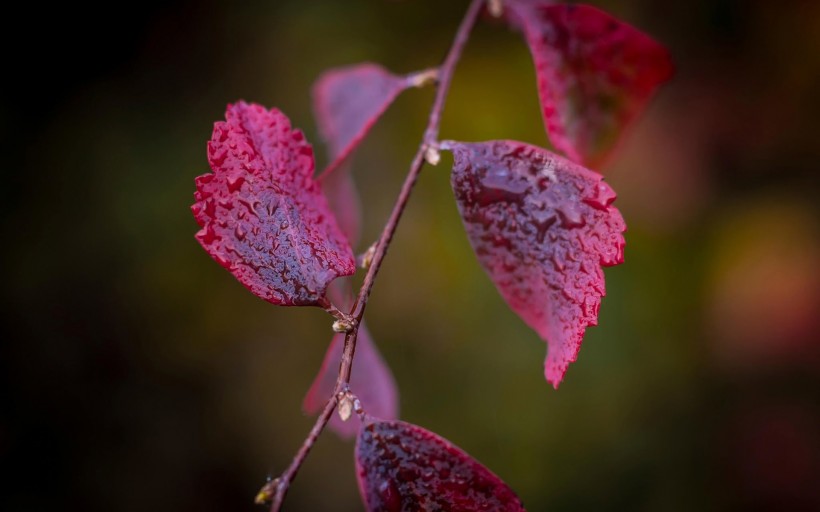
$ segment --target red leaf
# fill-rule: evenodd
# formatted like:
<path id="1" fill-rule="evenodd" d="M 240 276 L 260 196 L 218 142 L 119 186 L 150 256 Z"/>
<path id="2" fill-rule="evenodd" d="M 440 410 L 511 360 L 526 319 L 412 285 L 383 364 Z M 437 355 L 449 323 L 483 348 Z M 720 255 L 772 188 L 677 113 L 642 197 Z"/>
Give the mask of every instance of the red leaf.
<path id="1" fill-rule="evenodd" d="M 355 359 L 351 374 L 350 388 L 357 396 L 368 413 L 387 419 L 394 419 L 398 417 L 398 391 L 392 374 L 375 345 L 363 321 L 359 328 Z M 303 409 L 309 414 L 316 414 L 322 409 L 334 390 L 344 344 L 344 334 L 335 334 L 325 356 L 322 366 L 304 400 Z M 328 425 L 342 438 L 352 438 L 360 429 L 360 422 L 354 419 L 344 422 L 335 414 Z"/>
<path id="2" fill-rule="evenodd" d="M 288 117 L 275 109 L 269 111 L 260 105 L 240 103 L 228 106 L 225 122 L 215 122 L 212 138 L 208 145 L 208 157 L 213 172 L 197 177 L 193 213 L 201 229 L 195 236 L 206 251 L 257 296 L 275 304 L 286 305 L 317 305 L 324 297 L 328 284 L 337 277 L 354 274 L 355 264 L 351 248 L 338 226 L 318 183 L 312 177 L 314 170 L 313 152 L 300 130 L 292 130 Z"/>
<path id="3" fill-rule="evenodd" d="M 450 442 L 423 428 L 400 421 L 375 421 L 362 428 L 357 439 L 356 452 L 356 464 L 359 487 L 367 511 L 374 512 L 445 511 L 471 512 L 476 511 L 496 511 L 515 512 L 524 511 L 521 501 L 505 483 L 488 469 Z"/>
<path id="4" fill-rule="evenodd" d="M 541 148 L 513 141 L 491 141 L 482 143 L 445 143 L 443 147 L 453 149 L 455 158 L 452 176 L 452 184 L 467 234 L 479 260 L 511 308 L 548 343 L 548 356 L 545 363 L 545 376 L 556 388 L 562 380 L 569 363 L 575 361 L 587 326 L 596 324 L 601 297 L 605 295 L 604 276 L 601 267 L 619 264 L 623 259 L 625 225 L 619 211 L 611 205 L 616 195 L 599 175 Z"/>
<path id="5" fill-rule="evenodd" d="M 313 100 L 320 131 L 329 148 L 331 163 L 325 173 L 337 167 L 355 148 L 399 94 L 412 85 L 411 75 L 407 77 L 394 75 L 377 64 L 365 63 L 358 65 L 326 71 L 317 81 L 313 89 Z"/>
<path id="6" fill-rule="evenodd" d="M 534 59 L 545 125 L 553 145 L 573 160 L 588 166 L 599 167 L 617 143 L 622 133 L 642 111 L 659 85 L 671 77 L 673 67 L 667 50 L 644 33 L 591 6 L 556 4 L 543 0 L 505 0 L 510 21 L 523 30 Z"/>

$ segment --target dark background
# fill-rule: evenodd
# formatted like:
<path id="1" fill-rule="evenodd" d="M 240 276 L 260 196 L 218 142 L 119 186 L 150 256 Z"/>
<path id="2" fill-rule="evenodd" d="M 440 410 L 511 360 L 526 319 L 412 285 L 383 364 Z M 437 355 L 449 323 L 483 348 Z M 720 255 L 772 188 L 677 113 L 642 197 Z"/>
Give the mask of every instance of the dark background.
<path id="1" fill-rule="evenodd" d="M 251 295 L 203 252 L 193 238 L 193 178 L 206 171 L 205 142 L 227 103 L 240 98 L 281 108 L 315 142 L 320 166 L 325 159 L 311 114 L 308 87 L 325 68 L 370 60 L 402 73 L 438 64 L 468 2 L 348 0 L 350 1 L 146 2 L 102 10 L 77 4 L 15 6 L 6 13 L 0 135 L 3 147 L 0 205 L 3 246 L 0 450 L 4 470 L 0 509 L 10 511 L 66 510 L 179 511 L 253 510 L 252 498 L 268 473 L 283 470 L 312 423 L 299 407 L 329 340 L 328 319 L 319 309 L 275 308 Z M 374 291 L 367 321 L 401 388 L 402 417 L 444 435 L 488 465 L 519 493 L 530 510 L 820 510 L 820 249 L 817 122 L 820 112 L 820 3 L 812 1 L 636 0 L 595 2 L 670 46 L 678 69 L 606 170 L 628 225 L 626 264 L 609 270 L 599 327 L 589 330 L 582 353 L 557 393 L 543 379 L 544 344 L 508 310 L 470 253 L 448 185 L 449 155 L 439 167 L 425 170 Z M 512 138 L 546 146 L 530 57 L 519 36 L 500 24 L 484 23 L 476 30 L 454 81 L 441 137 L 473 140 Z M 356 172 L 366 203 L 365 241 L 377 237 L 421 134 L 433 92 L 411 90 L 391 109 L 357 154 Z M 350 445 L 328 434 L 322 437 L 289 494 L 288 510 L 359 510 Z"/>

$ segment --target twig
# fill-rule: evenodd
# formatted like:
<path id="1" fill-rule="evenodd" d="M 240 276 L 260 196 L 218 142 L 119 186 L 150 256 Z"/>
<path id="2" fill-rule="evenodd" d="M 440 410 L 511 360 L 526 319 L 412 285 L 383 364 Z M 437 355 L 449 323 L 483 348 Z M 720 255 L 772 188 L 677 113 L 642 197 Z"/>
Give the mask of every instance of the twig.
<path id="1" fill-rule="evenodd" d="M 257 503 L 265 492 L 265 497 L 270 496 L 271 486 L 275 487 L 271 508 L 272 512 L 280 510 L 289 487 L 300 467 L 329 420 L 336 406 L 336 396 L 334 395 L 326 404 L 323 410 L 288 468 L 277 478 L 262 488 L 257 497 Z"/>
<path id="2" fill-rule="evenodd" d="M 349 384 L 358 333 L 358 329 L 377 275 L 422 168 L 431 150 L 437 153 L 437 140 L 441 117 L 454 71 L 484 4 L 485 0 L 472 0 L 470 5 L 459 27 L 454 40 L 443 63 L 439 69 L 436 97 L 430 113 L 424 137 L 413 159 L 397 200 L 377 242 L 370 264 L 350 316 L 353 320 L 352 328 L 346 335 L 337 381 L 333 394 L 328 400 L 322 412 L 288 468 L 274 481 L 276 489 L 272 501 L 270 512 L 279 512 L 285 496 L 292 481 L 316 440 L 328 422 L 336 406 L 339 393 L 346 391 Z"/>

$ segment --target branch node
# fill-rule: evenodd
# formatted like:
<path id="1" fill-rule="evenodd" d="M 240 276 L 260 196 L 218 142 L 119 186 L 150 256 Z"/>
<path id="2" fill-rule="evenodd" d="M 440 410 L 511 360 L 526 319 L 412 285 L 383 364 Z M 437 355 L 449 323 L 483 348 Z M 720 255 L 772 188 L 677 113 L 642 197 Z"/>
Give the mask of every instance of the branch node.
<path id="1" fill-rule="evenodd" d="M 359 267 L 365 270 L 369 268 L 371 264 L 376 251 L 376 247 L 378 242 L 374 242 L 364 253 L 359 256 L 358 261 Z"/>
<path id="2" fill-rule="evenodd" d="M 426 70 L 421 71 L 408 75 L 407 80 L 411 87 L 420 88 L 426 87 L 426 86 L 438 83 L 439 75 L 439 68 L 431 68 Z"/>
<path id="3" fill-rule="evenodd" d="M 353 406 L 352 401 L 346 395 L 340 402 L 338 406 L 338 414 L 341 420 L 345 422 L 349 419 L 352 413 Z"/>
<path id="4" fill-rule="evenodd" d="M 261 488 L 254 499 L 254 503 L 258 505 L 263 505 L 268 503 L 272 500 L 277 488 L 279 484 L 279 478 L 273 479 L 269 478 L 265 485 Z"/>
<path id="5" fill-rule="evenodd" d="M 339 392 L 337 396 L 338 406 L 338 413 L 342 421 L 347 421 L 351 416 L 354 411 L 360 418 L 364 412 L 360 401 L 356 395 L 347 389 L 344 391 Z"/>
<path id="6" fill-rule="evenodd" d="M 343 314 L 343 317 L 339 318 L 332 324 L 332 328 L 334 332 L 339 333 L 348 333 L 352 331 L 355 327 L 356 323 L 355 318 L 349 315 Z"/>
<path id="7" fill-rule="evenodd" d="M 424 158 L 426 162 L 433 166 L 437 166 L 441 158 L 440 153 L 437 147 L 429 145 L 425 150 L 424 154 Z"/>

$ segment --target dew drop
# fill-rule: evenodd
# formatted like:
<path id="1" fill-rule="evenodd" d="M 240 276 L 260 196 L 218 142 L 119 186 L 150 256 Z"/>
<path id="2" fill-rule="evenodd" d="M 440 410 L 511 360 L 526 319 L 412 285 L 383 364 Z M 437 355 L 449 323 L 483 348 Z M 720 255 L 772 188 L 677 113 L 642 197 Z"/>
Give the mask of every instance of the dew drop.
<path id="1" fill-rule="evenodd" d="M 201 236 L 201 240 L 203 244 L 208 245 L 212 244 L 217 238 L 215 231 L 212 225 L 208 224 Z"/>
<path id="2" fill-rule="evenodd" d="M 220 167 L 224 165 L 228 153 L 224 151 L 220 152 L 214 151 L 209 151 L 210 155 L 210 162 L 212 166 L 216 167 Z"/>
<path id="3" fill-rule="evenodd" d="M 502 166 L 494 166 L 487 169 L 480 179 L 480 185 L 478 188 L 476 200 L 479 204 L 484 205 L 500 202 L 520 203 L 525 199 L 525 193 L 529 187 L 528 182 L 519 178 L 508 169 Z"/>
<path id="4" fill-rule="evenodd" d="M 212 219 L 216 216 L 216 205 L 214 200 L 213 199 L 209 199 L 205 201 L 205 214 Z"/>
<path id="5" fill-rule="evenodd" d="M 393 482 L 389 480 L 385 480 L 379 484 L 378 491 L 383 508 L 379 508 L 379 510 L 383 510 L 391 512 L 399 512 L 401 509 L 401 497 L 398 490 Z"/>
<path id="6" fill-rule="evenodd" d="M 559 258 L 557 253 L 553 253 L 551 259 L 551 260 L 556 271 L 561 272 L 565 270 L 566 266 L 564 262 Z"/>
<path id="7" fill-rule="evenodd" d="M 605 210 L 613 203 L 616 198 L 616 194 L 612 188 L 605 182 L 602 181 L 597 184 L 595 197 L 584 198 L 584 202 L 597 209 L 601 210 Z"/>
<path id="8" fill-rule="evenodd" d="M 227 178 L 227 184 L 229 192 L 236 193 L 241 187 L 245 180 L 244 176 L 231 176 Z"/>
<path id="9" fill-rule="evenodd" d="M 562 225 L 567 228 L 574 228 L 584 226 L 584 221 L 581 210 L 580 210 L 578 205 L 572 202 L 563 202 L 556 209 L 561 221 Z"/>

